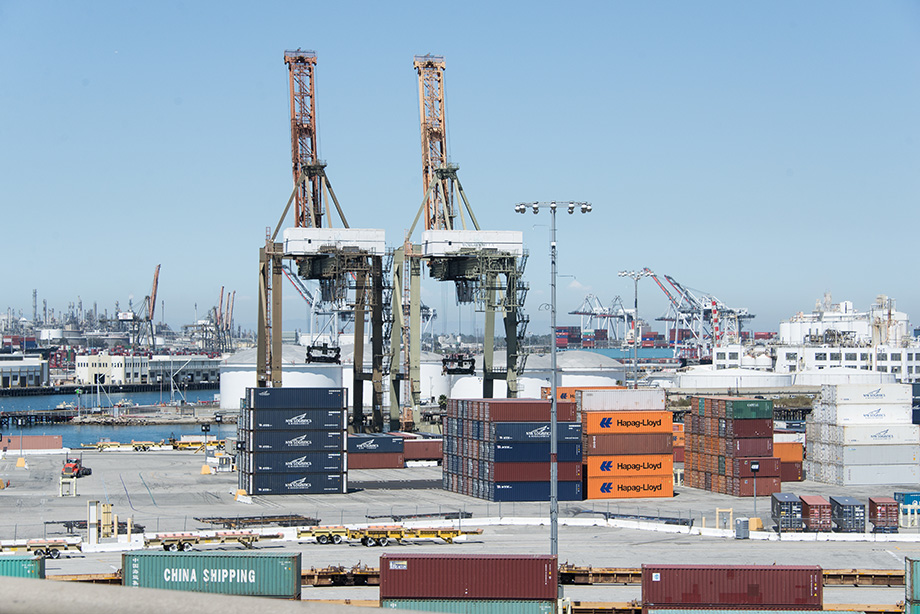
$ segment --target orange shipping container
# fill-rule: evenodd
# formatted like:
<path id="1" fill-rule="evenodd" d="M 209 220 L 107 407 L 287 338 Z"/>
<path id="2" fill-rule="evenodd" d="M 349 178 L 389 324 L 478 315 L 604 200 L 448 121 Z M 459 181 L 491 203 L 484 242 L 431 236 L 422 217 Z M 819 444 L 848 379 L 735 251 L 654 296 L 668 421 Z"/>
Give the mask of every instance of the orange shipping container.
<path id="1" fill-rule="evenodd" d="M 626 389 L 626 386 L 589 386 L 563 387 L 557 386 L 557 400 L 565 400 L 576 401 L 575 391 L 594 390 L 613 390 Z M 541 387 L 541 399 L 551 399 L 552 387 Z"/>
<path id="2" fill-rule="evenodd" d="M 602 477 L 609 476 L 614 477 L 660 475 L 672 476 L 673 472 L 673 455 L 617 455 L 615 456 L 587 456 L 583 458 L 587 468 L 586 475 L 590 477 Z"/>
<path id="3" fill-rule="evenodd" d="M 773 447 L 773 455 L 781 460 L 781 462 L 803 462 L 803 444 L 796 442 L 774 442 Z"/>
<path id="4" fill-rule="evenodd" d="M 646 433 L 672 433 L 672 418 L 670 412 L 662 411 L 633 412 L 628 411 L 595 411 L 582 413 L 583 430 L 586 435 L 597 434 Z"/>
<path id="5" fill-rule="evenodd" d="M 658 476 L 623 477 L 615 478 L 587 477 L 586 499 L 617 499 L 628 498 L 673 497 L 673 475 Z"/>

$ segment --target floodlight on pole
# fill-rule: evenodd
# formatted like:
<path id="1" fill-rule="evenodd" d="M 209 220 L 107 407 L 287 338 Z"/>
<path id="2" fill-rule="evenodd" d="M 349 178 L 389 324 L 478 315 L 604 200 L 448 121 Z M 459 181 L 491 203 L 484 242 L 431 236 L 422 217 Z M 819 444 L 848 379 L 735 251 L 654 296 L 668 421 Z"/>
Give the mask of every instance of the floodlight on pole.
<path id="1" fill-rule="evenodd" d="M 618 277 L 627 277 L 633 279 L 634 283 L 634 303 L 633 326 L 633 346 L 634 350 L 633 371 L 634 375 L 633 382 L 633 389 L 638 388 L 638 342 L 637 335 L 639 335 L 638 326 L 638 282 L 641 278 L 651 276 L 651 272 L 646 269 L 636 271 L 619 271 Z"/>
<path id="2" fill-rule="evenodd" d="M 560 202 L 552 201 L 547 202 L 519 203 L 515 205 L 515 211 L 524 215 L 529 207 L 535 215 L 539 213 L 541 207 L 549 209 L 551 216 L 551 237 L 550 246 L 551 268 L 551 406 L 550 433 L 550 503 L 551 555 L 558 556 L 558 467 L 557 463 L 558 447 L 557 398 L 557 366 L 556 331 L 556 284 L 557 270 L 556 215 L 557 206 L 565 206 L 569 214 L 573 214 L 577 208 L 583 213 L 590 213 L 593 207 L 587 202 L 564 201 Z"/>

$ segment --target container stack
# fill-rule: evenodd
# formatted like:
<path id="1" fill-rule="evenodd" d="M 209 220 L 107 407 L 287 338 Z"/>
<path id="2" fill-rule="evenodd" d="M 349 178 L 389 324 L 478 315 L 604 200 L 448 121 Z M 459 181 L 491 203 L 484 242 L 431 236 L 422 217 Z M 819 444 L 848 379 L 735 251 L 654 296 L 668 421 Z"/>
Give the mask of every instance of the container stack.
<path id="1" fill-rule="evenodd" d="M 781 442 L 773 441 L 774 456 L 780 459 L 780 474 L 781 482 L 798 482 L 804 479 L 803 469 L 804 455 L 804 447 L 802 443 L 794 442 Z"/>
<path id="2" fill-rule="evenodd" d="M 558 565 L 556 556 L 536 555 L 441 555 L 408 553 L 404 554 L 385 554 L 380 557 L 380 606 L 385 608 L 458 614 L 555 614 L 558 594 Z"/>
<path id="3" fill-rule="evenodd" d="M 895 499 L 888 497 L 869 497 L 869 521 L 873 526 L 873 533 L 897 533 L 899 524 L 900 507 L 898 503 Z"/>
<path id="4" fill-rule="evenodd" d="M 687 486 L 740 497 L 754 496 L 755 483 L 758 496 L 769 496 L 781 490 L 781 461 L 773 455 L 773 403 L 768 400 L 733 397 L 693 397 L 691 401 L 691 409 L 684 418 L 686 445 L 684 468 L 684 482 Z M 756 481 L 752 463 L 757 463 Z"/>
<path id="5" fill-rule="evenodd" d="M 802 531 L 804 527 L 803 520 L 803 509 L 802 502 L 799 497 L 791 493 L 773 493 L 771 500 L 771 504 L 772 518 L 777 528 L 777 532 L 790 531 Z"/>
<path id="6" fill-rule="evenodd" d="M 346 388 L 249 388 L 246 395 L 246 407 L 241 410 L 238 426 L 238 450 L 239 488 L 252 495 L 347 493 L 346 421 Z"/>
<path id="7" fill-rule="evenodd" d="M 665 394 L 663 390 L 584 390 L 576 392 L 576 403 L 581 416 L 584 436 L 586 499 L 608 499 L 662 497 L 673 497 L 673 421 L 671 412 L 665 409 Z"/>
<path id="8" fill-rule="evenodd" d="M 452 399 L 448 401 L 444 429 L 443 489 L 491 501 L 548 501 L 550 496 L 550 429 L 551 401 L 532 399 Z M 576 421 L 575 403 L 557 401 L 557 494 L 560 501 L 582 501 L 582 425 Z"/>
<path id="9" fill-rule="evenodd" d="M 865 505 L 861 503 L 853 497 L 834 497 L 830 497 L 831 511 L 831 515 L 834 526 L 836 532 L 847 533 L 860 533 L 865 532 L 866 522 L 866 514 Z"/>
<path id="10" fill-rule="evenodd" d="M 684 426 L 683 422 L 674 422 L 672 425 L 672 437 L 673 459 L 675 463 L 683 463 L 685 460 L 685 443 L 686 445 Z"/>
<path id="11" fill-rule="evenodd" d="M 405 468 L 404 438 L 395 434 L 349 434 L 347 438 L 348 467 L 353 470 L 358 469 Z"/>
<path id="12" fill-rule="evenodd" d="M 801 496 L 803 524 L 805 529 L 810 532 L 831 532 L 833 525 L 830 502 L 823 497 L 819 496 L 808 496 Z"/>
<path id="13" fill-rule="evenodd" d="M 642 590 L 643 612 L 653 612 L 665 610 L 683 610 L 704 608 L 710 612 L 724 610 L 821 610 L 823 606 L 823 573 L 821 568 L 816 566 L 735 566 L 712 565 L 642 565 Z"/>
<path id="14" fill-rule="evenodd" d="M 913 483 L 920 482 L 920 426 L 912 424 L 912 388 L 906 384 L 884 384 L 878 385 L 842 384 L 822 386 L 821 397 L 806 422 L 806 449 L 805 474 L 808 479 L 838 485 Z"/>
<path id="15" fill-rule="evenodd" d="M 905 575 L 906 597 L 904 610 L 905 614 L 916 614 L 920 613 L 920 580 L 917 579 L 920 574 L 920 559 L 905 558 Z"/>

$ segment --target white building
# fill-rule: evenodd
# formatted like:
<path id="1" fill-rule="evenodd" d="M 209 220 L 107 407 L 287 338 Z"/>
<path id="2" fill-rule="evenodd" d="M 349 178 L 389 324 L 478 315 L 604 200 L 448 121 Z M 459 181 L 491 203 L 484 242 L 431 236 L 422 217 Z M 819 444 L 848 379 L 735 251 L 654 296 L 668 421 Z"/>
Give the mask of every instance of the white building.
<path id="1" fill-rule="evenodd" d="M 110 385 L 139 384 L 148 384 L 148 360 L 147 356 L 121 355 L 112 355 L 104 352 L 99 354 L 90 354 L 77 356 L 75 368 L 75 378 L 78 384 L 87 385 L 97 384 Z"/>
<path id="2" fill-rule="evenodd" d="M 39 355 L 26 355 L 19 353 L 13 354 L 0 354 L 0 388 L 38 387 L 49 385 L 49 363 Z"/>
<path id="3" fill-rule="evenodd" d="M 196 354 L 192 355 L 155 355 L 149 359 L 149 374 L 148 381 L 152 384 L 167 382 L 171 379 L 177 383 L 216 383 L 220 377 L 221 358 L 212 358 L 203 354 Z"/>

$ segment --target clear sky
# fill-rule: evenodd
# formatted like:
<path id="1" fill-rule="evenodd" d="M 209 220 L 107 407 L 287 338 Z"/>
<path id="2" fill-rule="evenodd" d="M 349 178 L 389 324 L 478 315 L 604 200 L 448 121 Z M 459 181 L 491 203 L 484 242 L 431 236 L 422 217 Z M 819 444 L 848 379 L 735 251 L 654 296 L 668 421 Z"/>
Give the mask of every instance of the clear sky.
<path id="1" fill-rule="evenodd" d="M 620 269 L 650 269 L 759 315 L 751 328 L 775 331 L 779 320 L 811 307 L 826 291 L 865 310 L 878 294 L 887 294 L 920 325 L 920 288 L 912 255 L 920 224 L 920 3 L 915 1 L 635 2 L 96 2 L 1 0 L 0 5 L 0 165 L 4 265 L 0 271 L 0 305 L 31 316 L 33 287 L 58 312 L 81 296 L 85 308 L 113 309 L 148 295 L 155 266 L 162 263 L 159 292 L 169 324 L 176 329 L 217 303 L 221 285 L 236 292 L 235 322 L 249 329 L 256 323 L 257 251 L 282 211 L 292 186 L 286 49 L 315 49 L 320 156 L 352 226 L 385 229 L 390 245 L 400 244 L 422 199 L 417 81 L 412 56 L 429 53 L 445 56 L 450 155 L 483 228 L 522 230 L 528 251 L 530 332 L 548 332 L 549 271 L 547 214 L 519 216 L 512 209 L 518 201 L 576 200 L 592 202 L 594 213 L 558 218 L 559 269 L 560 277 L 559 325 L 579 323 L 567 313 L 593 293 L 606 305 L 617 295 L 631 305 L 634 284 L 615 275 Z M 423 300 L 443 313 L 436 330 L 460 315 L 451 289 L 428 281 Z M 640 311 L 649 319 L 666 313 L 665 297 L 649 279 L 640 282 Z M 305 328 L 303 303 L 290 285 L 285 288 L 285 329 Z M 473 327 L 463 313 L 464 333 Z"/>

